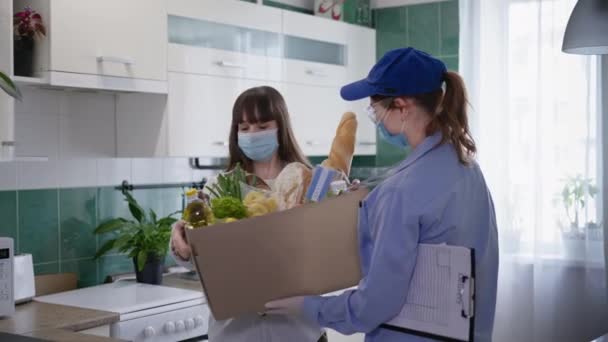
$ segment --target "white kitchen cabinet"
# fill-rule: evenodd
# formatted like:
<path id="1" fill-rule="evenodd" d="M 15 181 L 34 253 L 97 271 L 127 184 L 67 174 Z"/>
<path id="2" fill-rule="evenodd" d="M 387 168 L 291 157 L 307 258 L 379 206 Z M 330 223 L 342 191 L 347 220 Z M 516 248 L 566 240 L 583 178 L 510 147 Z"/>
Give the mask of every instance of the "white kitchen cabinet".
<path id="1" fill-rule="evenodd" d="M 166 48 L 167 42 L 166 15 L 166 0 L 161 0 L 50 0 L 50 70 L 86 74 L 93 74 L 155 80 L 166 80 Z"/>
<path id="2" fill-rule="evenodd" d="M 286 84 L 287 102 L 293 112 L 297 136 L 301 137 L 306 154 L 325 155 L 328 151 L 339 119 L 344 111 L 352 111 L 357 115 L 358 121 L 357 141 L 355 151 L 356 155 L 372 155 L 376 153 L 376 135 L 375 126 L 367 117 L 365 109 L 369 103 L 368 99 L 346 103 L 340 98 L 339 90 L 345 84 L 364 78 L 375 62 L 375 30 L 333 21 L 322 18 L 286 11 L 283 15 L 284 57 L 283 79 Z M 320 122 L 324 126 L 319 128 Z"/>
<path id="3" fill-rule="evenodd" d="M 348 33 L 346 29 L 348 25 L 313 16 L 287 11 L 283 11 L 282 31 L 284 43 L 283 63 L 284 67 L 284 75 L 283 79 L 285 82 L 327 86 L 340 86 L 344 84 L 348 71 L 348 46 L 346 45 Z"/>
<path id="4" fill-rule="evenodd" d="M 291 116 L 294 132 L 297 140 L 306 155 L 313 156 L 323 156 L 328 154 L 340 119 L 342 115 L 348 108 L 347 103 L 340 99 L 338 87 L 323 87 L 308 85 L 285 83 L 283 93 Z"/>
<path id="5" fill-rule="evenodd" d="M 170 91 L 168 104 L 169 154 L 174 155 L 220 157 L 226 157 L 228 153 L 228 137 L 232 113 L 232 105 L 240 92 L 246 85 L 240 79 L 178 73 L 169 73 L 169 87 Z"/>
<path id="6" fill-rule="evenodd" d="M 168 151 L 170 156 L 199 156 L 224 158 L 228 156 L 228 142 L 234 102 L 243 91 L 252 87 L 263 85 L 269 85 L 280 89 L 280 85 L 267 82 L 227 77 L 223 77 L 178 73 L 169 73 L 168 128 L 169 147 Z"/>
<path id="7" fill-rule="evenodd" d="M 36 72 L 48 79 L 48 83 L 59 82 L 66 86 L 82 86 L 91 85 L 95 88 L 104 88 L 104 82 L 110 82 L 109 87 L 114 87 L 118 81 L 112 80 L 91 78 L 92 76 L 115 77 L 137 80 L 165 81 L 167 68 L 167 47 L 166 4 L 165 0 L 40 0 L 14 0 L 16 6 L 31 5 L 41 13 L 48 29 L 48 36 L 40 41 L 37 53 Z M 72 74 L 87 76 L 81 78 L 63 78 Z M 118 88 L 127 87 L 119 84 Z"/>
<path id="8" fill-rule="evenodd" d="M 375 30 L 369 28 L 353 25 L 348 25 L 347 45 L 348 47 L 348 73 L 346 79 L 346 83 L 357 81 L 366 77 L 376 61 L 376 34 Z M 367 116 L 366 109 L 370 102 L 368 98 L 357 101 L 349 102 L 349 109 L 357 114 L 359 124 L 357 138 L 356 154 L 361 155 L 372 155 L 376 154 L 376 126 Z"/>
<path id="9" fill-rule="evenodd" d="M 182 72 L 263 80 L 279 81 L 281 77 L 281 10 L 234 1 L 219 2 L 213 1 L 178 0 L 170 2 L 168 24 L 170 46 L 169 51 L 169 71 Z"/>

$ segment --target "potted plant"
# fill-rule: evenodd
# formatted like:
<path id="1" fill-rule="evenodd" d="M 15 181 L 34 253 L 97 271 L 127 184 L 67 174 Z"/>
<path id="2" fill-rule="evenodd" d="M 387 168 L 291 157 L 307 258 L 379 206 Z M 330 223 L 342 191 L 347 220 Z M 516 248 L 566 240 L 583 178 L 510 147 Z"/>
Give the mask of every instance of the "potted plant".
<path id="1" fill-rule="evenodd" d="M 580 175 L 574 177 L 570 177 L 566 180 L 561 192 L 561 201 L 565 211 L 566 216 L 569 222 L 567 227 L 562 227 L 562 232 L 568 237 L 573 238 L 584 239 L 586 231 L 590 228 L 597 226 L 595 222 L 591 221 L 585 224 L 581 224 L 581 217 L 586 207 L 588 199 L 593 199 L 598 192 L 597 188 L 590 179 L 585 178 Z"/>
<path id="2" fill-rule="evenodd" d="M 114 249 L 126 254 L 133 259 L 137 281 L 150 284 L 161 284 L 164 265 L 164 259 L 167 255 L 172 225 L 178 220 L 173 217 L 174 213 L 159 219 L 154 211 L 150 209 L 147 214 L 130 193 L 125 191 L 124 195 L 133 219 L 116 218 L 103 223 L 94 230 L 95 234 L 115 233 L 115 237 L 103 244 L 98 251 L 95 257 L 96 259 Z"/>
<path id="3" fill-rule="evenodd" d="M 0 72 L 0 88 L 10 96 L 16 99 L 21 100 L 22 96 L 18 88 L 11 79 L 7 75 L 2 72 Z"/>
<path id="4" fill-rule="evenodd" d="M 46 30 L 43 24 L 41 15 L 28 6 L 24 10 L 17 13 L 13 16 L 14 36 L 14 75 L 31 77 L 33 72 L 34 39 L 37 37 L 46 36 Z"/>

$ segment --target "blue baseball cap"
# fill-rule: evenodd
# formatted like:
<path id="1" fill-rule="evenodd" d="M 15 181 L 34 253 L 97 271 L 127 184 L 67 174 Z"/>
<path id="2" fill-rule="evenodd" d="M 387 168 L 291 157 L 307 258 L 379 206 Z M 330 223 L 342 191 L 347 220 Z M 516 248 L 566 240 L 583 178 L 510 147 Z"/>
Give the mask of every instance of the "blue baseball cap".
<path id="1" fill-rule="evenodd" d="M 388 51 L 372 68 L 367 78 L 344 86 L 341 90 L 341 95 L 344 100 L 353 101 L 376 95 L 392 96 L 415 95 L 431 92 L 441 88 L 445 72 L 447 71 L 446 65 L 440 60 L 424 52 L 409 47 Z"/>

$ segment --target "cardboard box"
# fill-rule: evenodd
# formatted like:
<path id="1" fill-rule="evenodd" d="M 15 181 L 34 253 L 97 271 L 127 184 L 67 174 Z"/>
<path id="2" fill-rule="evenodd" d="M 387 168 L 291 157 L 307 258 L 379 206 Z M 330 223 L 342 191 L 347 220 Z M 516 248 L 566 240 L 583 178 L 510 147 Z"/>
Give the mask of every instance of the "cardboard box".
<path id="1" fill-rule="evenodd" d="M 210 308 L 216 320 L 223 320 L 248 313 L 263 312 L 265 303 L 277 299 L 300 295 L 319 295 L 355 286 L 361 278 L 358 236 L 358 211 L 360 202 L 369 192 L 363 189 L 348 194 L 292 209 L 254 218 L 187 231 L 187 237 L 193 252 L 193 258 Z"/>

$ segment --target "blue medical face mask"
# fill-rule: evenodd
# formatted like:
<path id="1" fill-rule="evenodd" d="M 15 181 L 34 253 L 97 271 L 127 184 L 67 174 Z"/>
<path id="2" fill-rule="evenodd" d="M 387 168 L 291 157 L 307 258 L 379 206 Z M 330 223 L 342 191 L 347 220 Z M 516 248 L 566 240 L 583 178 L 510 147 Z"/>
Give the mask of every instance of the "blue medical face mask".
<path id="1" fill-rule="evenodd" d="M 403 149 L 407 147 L 408 146 L 408 142 L 404 134 L 391 134 L 386 128 L 383 122 L 384 121 L 380 121 L 377 126 L 381 135 L 385 141 L 389 142 L 388 143 Z"/>
<path id="2" fill-rule="evenodd" d="M 240 132 L 238 134 L 238 145 L 245 155 L 250 159 L 256 161 L 269 161 L 278 147 L 278 129 L 270 129 L 252 133 Z"/>
<path id="3" fill-rule="evenodd" d="M 406 148 L 409 144 L 405 135 L 401 133 L 395 134 L 391 134 L 386 128 L 384 124 L 384 120 L 388 113 L 385 109 L 384 117 L 380 120 L 377 111 L 371 104 L 367 109 L 369 118 L 376 124 L 382 138 L 388 143 L 401 148 Z M 400 130 L 403 131 L 403 124 Z"/>

